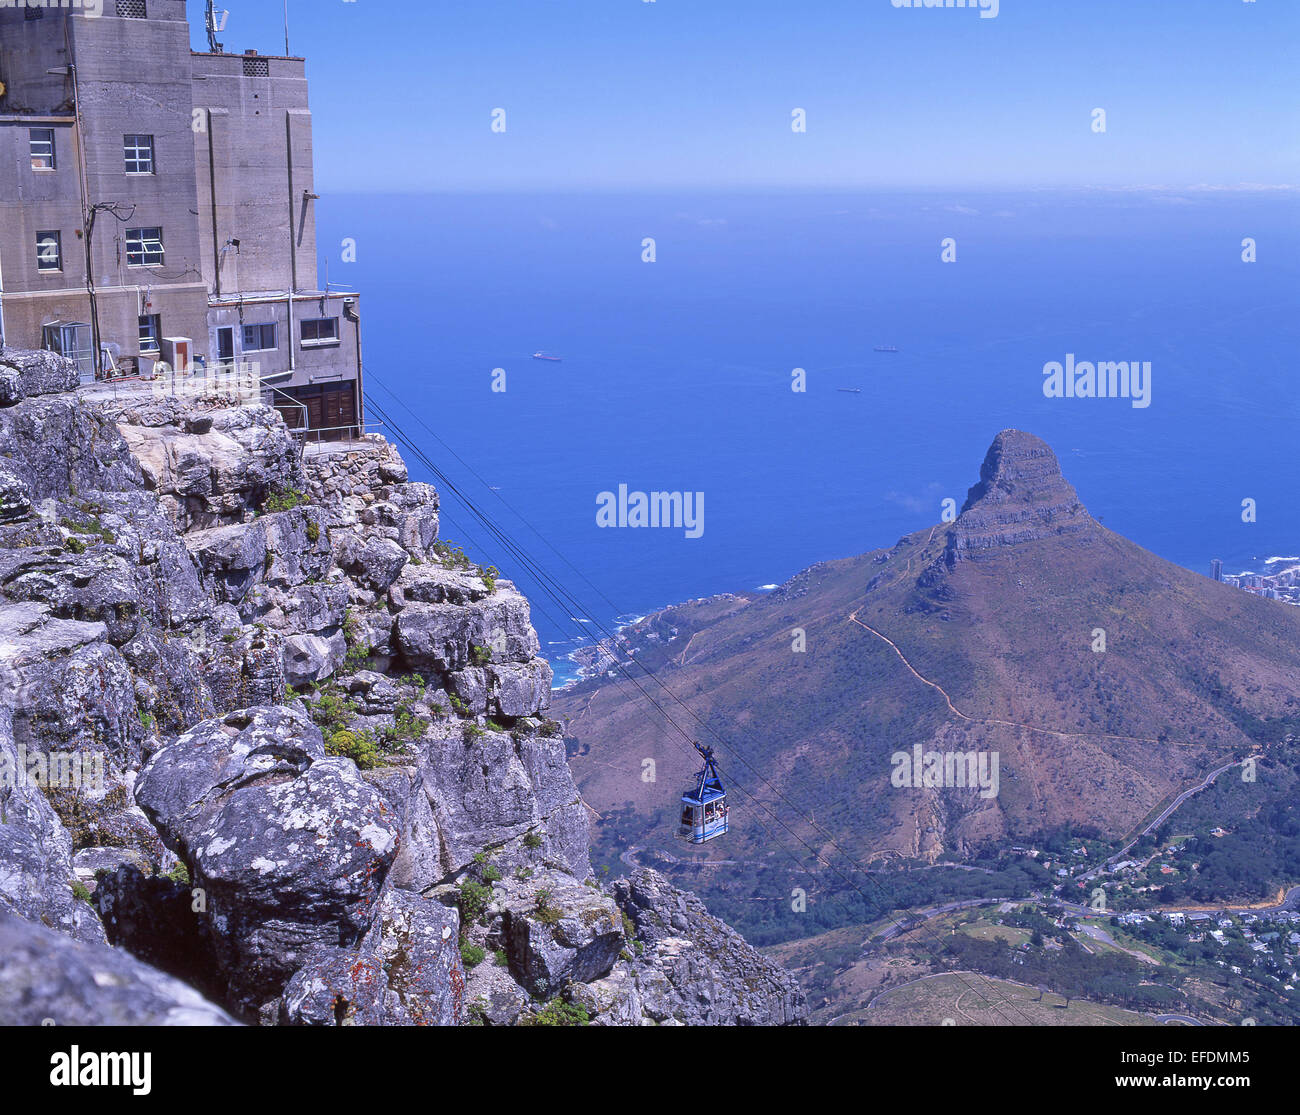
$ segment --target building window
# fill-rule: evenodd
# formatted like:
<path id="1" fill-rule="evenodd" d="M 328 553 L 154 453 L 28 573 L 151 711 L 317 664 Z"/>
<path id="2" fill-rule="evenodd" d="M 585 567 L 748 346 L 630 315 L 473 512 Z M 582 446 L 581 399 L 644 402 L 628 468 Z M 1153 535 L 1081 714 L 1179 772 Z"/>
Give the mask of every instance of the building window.
<path id="1" fill-rule="evenodd" d="M 150 135 L 125 135 L 124 142 L 125 170 L 127 174 L 151 175 L 155 173 L 154 154 L 154 137 Z"/>
<path id="2" fill-rule="evenodd" d="M 243 325 L 242 347 L 244 352 L 271 351 L 278 349 L 277 338 L 277 328 L 274 323 Z"/>
<path id="3" fill-rule="evenodd" d="M 301 341 L 304 346 L 339 343 L 339 318 L 323 318 L 321 319 L 304 319 L 301 323 Z"/>
<path id="4" fill-rule="evenodd" d="M 150 315 L 139 315 L 138 322 L 139 350 L 142 354 L 148 353 L 155 354 L 160 352 L 159 340 L 161 333 L 159 315 L 152 314 Z"/>
<path id="5" fill-rule="evenodd" d="M 37 263 L 37 269 L 41 272 L 62 272 L 61 241 L 61 234 L 57 231 L 41 231 L 36 233 Z"/>
<path id="6" fill-rule="evenodd" d="M 56 170 L 54 129 L 48 128 L 31 128 L 29 132 L 31 166 L 32 170 Z"/>
<path id="7" fill-rule="evenodd" d="M 260 77 L 265 78 L 270 76 L 268 59 L 260 57 L 243 57 L 243 73 L 245 77 Z"/>
<path id="8" fill-rule="evenodd" d="M 144 267 L 162 266 L 164 262 L 164 252 L 161 228 L 157 228 L 128 229 L 126 236 L 127 266 Z"/>
<path id="9" fill-rule="evenodd" d="M 28 21 L 43 19 L 44 15 L 44 9 L 40 7 L 26 6 L 24 12 L 24 18 Z"/>
<path id="10" fill-rule="evenodd" d="M 147 19 L 147 13 L 146 0 L 116 0 L 116 13 L 120 18 Z"/>

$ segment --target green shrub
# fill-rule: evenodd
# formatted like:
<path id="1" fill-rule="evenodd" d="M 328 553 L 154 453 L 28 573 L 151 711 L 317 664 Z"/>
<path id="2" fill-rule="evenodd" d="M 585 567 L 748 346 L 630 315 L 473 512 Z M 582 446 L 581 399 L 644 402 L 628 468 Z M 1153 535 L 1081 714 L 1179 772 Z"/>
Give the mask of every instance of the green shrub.
<path id="1" fill-rule="evenodd" d="M 116 540 L 115 535 L 94 518 L 88 521 L 80 521 L 67 518 L 63 518 L 59 521 L 61 526 L 72 534 L 95 537 L 109 545 L 113 545 Z M 75 552 L 83 552 L 85 547 L 82 543 L 83 549 Z M 91 505 L 82 505 L 84 509 Z"/>
<path id="2" fill-rule="evenodd" d="M 468 569 L 470 564 L 469 560 L 462 548 L 441 541 L 437 541 L 433 547 L 433 551 L 439 558 L 445 566 L 455 569 Z"/>
<path id="3" fill-rule="evenodd" d="M 308 497 L 300 491 L 290 488 L 278 488 L 271 491 L 263 502 L 258 514 L 272 514 L 288 511 L 309 502 Z"/>
<path id="4" fill-rule="evenodd" d="M 360 645 L 349 647 L 345 657 L 345 666 L 353 671 L 364 669 L 370 659 L 372 648 Z"/>
<path id="5" fill-rule="evenodd" d="M 477 667 L 482 667 L 488 665 L 492 662 L 492 651 L 490 647 L 486 646 L 472 645 L 470 657 L 473 665 Z"/>
<path id="6" fill-rule="evenodd" d="M 589 1024 L 590 1017 L 585 1009 L 581 1005 L 566 1003 L 558 999 L 548 1003 L 539 1013 L 521 1016 L 517 1024 L 521 1026 L 584 1026 Z"/>
<path id="7" fill-rule="evenodd" d="M 369 770 L 381 765 L 383 758 L 378 742 L 370 731 L 357 732 L 345 729 L 333 732 L 326 741 L 326 751 L 327 755 L 344 757 L 352 760 L 360 770 Z"/>
<path id="8" fill-rule="evenodd" d="M 191 879 L 187 868 L 184 862 L 178 862 L 170 872 L 166 873 L 165 877 L 183 886 L 189 886 Z"/>
<path id="9" fill-rule="evenodd" d="M 479 922 L 492 900 L 492 888 L 469 878 L 459 888 L 457 904 L 461 915 L 463 926 Z"/>
<path id="10" fill-rule="evenodd" d="M 319 694 L 317 701 L 310 706 L 310 714 L 313 720 L 326 736 L 336 732 L 346 729 L 357 712 L 357 708 L 354 702 L 332 691 L 324 691 Z"/>
<path id="11" fill-rule="evenodd" d="M 306 529 L 306 534 L 309 542 L 314 545 L 319 541 L 321 532 L 319 524 L 313 520 L 308 522 Z"/>
<path id="12" fill-rule="evenodd" d="M 398 704 L 395 715 L 394 735 L 397 740 L 407 742 L 413 742 L 423 737 L 430 726 L 429 720 L 415 716 L 412 706 L 408 703 Z"/>
<path id="13" fill-rule="evenodd" d="M 460 952 L 463 964 L 466 969 L 470 969 L 476 966 L 486 958 L 486 951 L 483 947 L 463 942 L 460 947 Z"/>
<path id="14" fill-rule="evenodd" d="M 543 843 L 543 838 L 540 833 L 533 831 L 529 831 L 523 839 L 523 845 L 531 850 L 536 850 L 542 847 Z"/>
<path id="15" fill-rule="evenodd" d="M 548 926 L 553 926 L 561 920 L 563 915 L 561 910 L 552 904 L 552 893 L 546 889 L 539 889 L 536 895 L 534 914 L 541 923 Z"/>
<path id="16" fill-rule="evenodd" d="M 365 628 L 359 615 L 350 608 L 346 613 L 341 629 L 348 648 L 345 658 L 345 666 L 354 671 L 364 668 L 372 653 L 372 648 L 365 640 Z"/>

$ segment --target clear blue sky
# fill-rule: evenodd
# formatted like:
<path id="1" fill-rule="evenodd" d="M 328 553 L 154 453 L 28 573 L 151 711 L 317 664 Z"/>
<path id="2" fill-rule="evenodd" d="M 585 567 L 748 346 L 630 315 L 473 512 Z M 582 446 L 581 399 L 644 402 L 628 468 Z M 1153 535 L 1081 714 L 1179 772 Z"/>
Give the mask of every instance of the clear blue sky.
<path id="1" fill-rule="evenodd" d="M 997 19 L 962 9 L 897 10 L 883 0 L 290 0 L 291 48 L 307 56 L 317 141 L 318 185 L 332 191 L 794 187 L 1008 187 L 1289 184 L 1300 181 L 1300 0 L 1001 0 Z M 222 39 L 229 51 L 283 52 L 281 0 L 220 0 L 231 13 Z M 205 49 L 201 0 L 188 0 L 196 47 Z M 808 134 L 795 135 L 789 125 L 795 107 L 807 111 Z M 489 122 L 495 108 L 507 110 L 508 133 L 492 134 Z M 1091 112 L 1107 110 L 1107 135 L 1091 132 Z"/>

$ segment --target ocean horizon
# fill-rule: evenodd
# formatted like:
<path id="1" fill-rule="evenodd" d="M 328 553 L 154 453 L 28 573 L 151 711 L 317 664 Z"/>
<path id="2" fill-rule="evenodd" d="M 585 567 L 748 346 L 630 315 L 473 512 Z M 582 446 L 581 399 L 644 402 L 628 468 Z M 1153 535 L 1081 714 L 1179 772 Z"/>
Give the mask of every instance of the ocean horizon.
<path id="1" fill-rule="evenodd" d="M 1041 191 L 884 193 L 826 192 L 364 195 L 327 197 L 320 210 L 320 249 L 332 286 L 361 289 L 367 390 L 469 496 L 609 628 L 678 602 L 726 592 L 768 591 L 810 564 L 880 548 L 941 519 L 944 499 L 961 505 L 992 439 L 1002 428 L 1024 428 L 1049 442 L 1086 507 L 1107 526 L 1167 559 L 1206 575 L 1215 557 L 1234 573 L 1300 550 L 1300 518 L 1293 473 L 1278 467 L 1274 446 L 1294 441 L 1296 397 L 1288 361 L 1300 338 L 1287 298 L 1296 283 L 1300 225 L 1291 191 Z M 480 530 L 452 493 L 443 490 L 444 536 L 519 584 L 533 601 L 533 619 L 559 686 L 573 677 L 568 657 L 593 628 L 556 604 Z M 1151 363 L 1150 400 L 1044 396 L 1044 365 L 1068 361 Z M 619 490 L 702 495 L 702 531 L 599 527 L 598 499 Z M 1242 262 L 1244 238 L 1256 240 L 1258 262 Z M 356 263 L 342 263 L 342 242 L 356 240 Z M 1255 500 L 1256 522 L 1242 521 L 1245 500 Z M 791 391 L 796 369 L 803 369 L 806 391 Z M 950 238 L 957 262 L 940 261 Z M 651 237 L 656 261 L 642 262 Z"/>

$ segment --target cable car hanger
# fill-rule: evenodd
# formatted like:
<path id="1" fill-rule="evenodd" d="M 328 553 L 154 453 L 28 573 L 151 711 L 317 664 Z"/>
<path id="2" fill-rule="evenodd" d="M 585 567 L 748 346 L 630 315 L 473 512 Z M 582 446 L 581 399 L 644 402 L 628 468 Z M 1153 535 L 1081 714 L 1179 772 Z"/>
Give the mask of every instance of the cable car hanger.
<path id="1" fill-rule="evenodd" d="M 727 833 L 729 825 L 729 810 L 726 800 L 726 792 L 713 756 L 713 748 L 702 746 L 698 741 L 692 740 L 693 745 L 704 761 L 703 767 L 696 774 L 694 786 L 681 797 L 682 811 L 679 833 L 693 844 L 701 844 Z"/>

